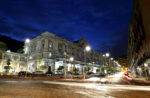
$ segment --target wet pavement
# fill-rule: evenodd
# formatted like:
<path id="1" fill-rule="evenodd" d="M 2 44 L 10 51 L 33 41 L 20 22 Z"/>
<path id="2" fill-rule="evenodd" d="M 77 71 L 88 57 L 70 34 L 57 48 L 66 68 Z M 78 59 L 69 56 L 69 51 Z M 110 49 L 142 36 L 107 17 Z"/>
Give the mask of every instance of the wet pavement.
<path id="1" fill-rule="evenodd" d="M 24 80 L 18 81 L 19 80 L 8 81 L 4 80 L 3 82 L 1 79 L 0 84 L 0 98 L 150 98 L 150 86 L 144 86 L 128 85 L 124 85 L 108 84 L 90 83 L 82 83 L 64 82 L 53 81 L 43 80 L 27 80 L 29 81 Z"/>

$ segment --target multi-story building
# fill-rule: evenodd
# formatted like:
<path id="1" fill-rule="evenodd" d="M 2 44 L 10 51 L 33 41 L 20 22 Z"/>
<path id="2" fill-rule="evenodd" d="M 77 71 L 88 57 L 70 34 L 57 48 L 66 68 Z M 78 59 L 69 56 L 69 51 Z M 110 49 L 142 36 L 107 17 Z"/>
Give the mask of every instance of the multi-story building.
<path id="1" fill-rule="evenodd" d="M 121 56 L 117 56 L 113 58 L 118 61 L 118 62 L 121 66 L 122 67 L 129 67 L 127 63 L 127 57 Z"/>
<path id="2" fill-rule="evenodd" d="M 2 54 L 0 64 L 0 72 L 4 72 L 7 70 L 3 67 L 8 66 L 7 64 L 7 60 L 10 59 L 10 65 L 11 67 L 10 72 L 15 73 L 20 71 L 24 71 L 27 70 L 26 63 L 26 56 L 27 55 L 18 53 L 10 52 L 1 52 Z"/>
<path id="3" fill-rule="evenodd" d="M 133 15 L 132 20 L 130 24 L 130 31 L 128 43 L 128 62 L 131 67 L 143 66 L 144 64 L 148 65 L 150 62 L 149 57 L 150 59 L 150 50 L 149 52 L 150 48 L 150 17 L 149 19 L 150 15 L 150 1 L 148 0 L 134 0 L 134 2 Z"/>
<path id="4" fill-rule="evenodd" d="M 46 71 L 50 70 L 54 73 L 58 73 L 58 70 L 60 66 L 65 66 L 63 67 L 67 70 L 65 71 L 72 71 L 77 68 L 79 73 L 83 73 L 88 65 L 89 66 L 92 68 L 90 70 L 94 72 L 95 74 L 97 69 L 102 67 L 104 63 L 102 54 L 99 52 L 93 50 L 89 51 L 90 52 L 85 51 L 85 48 L 88 44 L 86 40 L 84 39 L 78 40 L 80 41 L 71 42 L 67 40 L 60 38 L 54 34 L 48 32 L 44 32 L 39 36 L 31 40 L 27 40 L 25 43 L 24 48 L 24 54 L 20 54 L 11 52 L 6 52 L 1 63 L 3 66 L 7 64 L 5 64 L 7 59 L 9 58 L 12 60 L 10 66 L 14 66 L 13 69 L 14 67 L 13 71 L 18 72 L 22 70 L 27 70 L 33 72 L 37 70 L 41 70 L 46 72 Z M 70 60 L 71 57 L 75 58 L 72 60 Z M 21 67 L 21 66 L 25 66 L 26 67 Z M 1 70 L 3 68 L 2 66 Z"/>

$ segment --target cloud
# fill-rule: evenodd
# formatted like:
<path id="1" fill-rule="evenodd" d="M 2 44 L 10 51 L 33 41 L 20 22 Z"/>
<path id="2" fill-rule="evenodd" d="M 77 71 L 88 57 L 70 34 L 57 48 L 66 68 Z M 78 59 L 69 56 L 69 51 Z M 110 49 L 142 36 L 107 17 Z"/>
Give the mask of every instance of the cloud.
<path id="1" fill-rule="evenodd" d="M 17 38 L 15 39 L 22 40 L 20 39 L 24 40 L 23 38 L 29 37 L 33 38 L 31 37 L 35 37 L 36 33 L 37 35 L 41 33 L 39 32 L 43 30 L 44 32 L 44 28 L 40 27 L 42 26 L 32 24 L 20 23 L 19 23 L 16 21 L 8 17 L 1 17 L 0 20 L 0 34 L 2 35 L 6 35 L 10 37 Z"/>
<path id="2" fill-rule="evenodd" d="M 59 36 L 72 41 L 81 39 L 82 37 L 86 38 L 93 48 L 96 48 L 96 45 L 103 42 L 113 45 L 113 54 L 118 53 L 116 52 L 115 52 L 117 45 L 121 45 L 117 42 L 122 40 L 119 38 L 123 35 L 113 33 L 119 31 L 119 33 L 123 29 L 128 26 L 128 22 L 130 21 L 132 5 L 131 0 L 76 0 L 1 0 L 0 3 L 0 34 L 6 35 L 16 39 L 19 40 L 24 40 L 25 37 L 33 38 L 45 31 L 48 31 L 54 33 Z M 108 41 L 113 41 L 113 43 Z"/>

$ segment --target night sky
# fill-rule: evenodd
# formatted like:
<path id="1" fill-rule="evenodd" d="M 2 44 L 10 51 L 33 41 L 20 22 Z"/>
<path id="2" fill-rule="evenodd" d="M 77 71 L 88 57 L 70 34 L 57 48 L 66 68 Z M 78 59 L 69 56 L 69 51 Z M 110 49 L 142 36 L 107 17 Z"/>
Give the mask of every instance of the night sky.
<path id="1" fill-rule="evenodd" d="M 132 15 L 132 11 L 133 1 L 131 0 L 0 0 L 0 34 L 5 35 L 20 41 L 24 41 L 26 37 L 33 38 L 37 36 L 43 32 L 48 31 L 54 33 L 59 36 L 69 40 L 74 41 L 78 40 L 85 37 L 93 49 L 98 49 L 104 52 L 108 51 L 113 55 L 126 55 L 127 42 L 129 23 L 131 19 Z"/>

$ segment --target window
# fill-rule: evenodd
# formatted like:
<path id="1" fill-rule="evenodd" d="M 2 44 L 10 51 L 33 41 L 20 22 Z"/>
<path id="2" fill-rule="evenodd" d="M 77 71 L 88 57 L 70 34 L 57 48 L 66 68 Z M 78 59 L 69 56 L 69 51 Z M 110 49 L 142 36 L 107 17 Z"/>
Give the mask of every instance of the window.
<path id="1" fill-rule="evenodd" d="M 21 57 L 20 60 L 21 61 L 25 61 L 25 57 Z"/>

